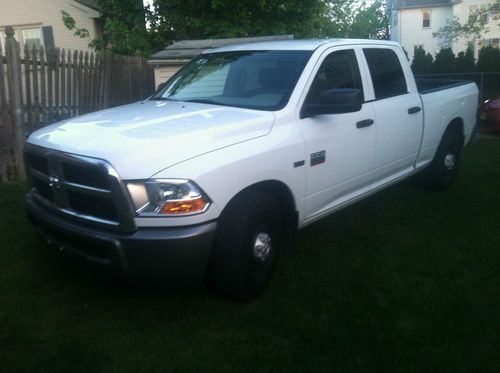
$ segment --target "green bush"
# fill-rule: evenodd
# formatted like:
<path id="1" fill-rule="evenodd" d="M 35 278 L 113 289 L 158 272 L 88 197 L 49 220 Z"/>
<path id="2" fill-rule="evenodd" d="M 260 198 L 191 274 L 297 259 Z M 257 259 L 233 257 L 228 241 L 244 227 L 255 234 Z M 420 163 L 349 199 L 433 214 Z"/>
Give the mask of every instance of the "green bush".
<path id="1" fill-rule="evenodd" d="M 475 67 L 475 60 L 473 51 L 471 48 L 467 48 L 466 52 L 459 52 L 457 57 L 456 60 L 456 72 L 459 73 L 468 73 L 475 72 L 476 68 Z"/>
<path id="2" fill-rule="evenodd" d="M 479 56 L 476 67 L 478 72 L 500 72 L 500 50 L 489 46 L 487 47 L 483 47 L 479 52 Z"/>
<path id="3" fill-rule="evenodd" d="M 454 73 L 456 70 L 456 59 L 451 48 L 442 48 L 436 55 L 433 65 L 432 69 L 434 73 L 439 74 Z"/>
<path id="4" fill-rule="evenodd" d="M 433 58 L 431 54 L 425 52 L 425 51 L 422 47 L 414 48 L 414 57 L 411 66 L 411 68 L 414 74 L 430 74 L 434 71 L 432 71 L 433 62 Z"/>

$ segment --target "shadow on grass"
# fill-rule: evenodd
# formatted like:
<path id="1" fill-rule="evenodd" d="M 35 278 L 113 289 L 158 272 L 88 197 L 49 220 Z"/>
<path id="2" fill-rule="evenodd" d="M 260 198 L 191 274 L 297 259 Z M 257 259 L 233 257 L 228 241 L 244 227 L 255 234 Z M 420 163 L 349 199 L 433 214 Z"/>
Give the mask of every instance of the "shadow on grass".
<path id="1" fill-rule="evenodd" d="M 250 303 L 229 302 L 216 296 L 206 287 L 192 290 L 133 287 L 70 265 L 54 251 L 49 249 L 27 223 L 23 213 L 23 189 L 18 186 L 0 186 L 0 321 L 0 362 L 11 371 L 139 371 L 150 370 L 173 371 L 332 371 L 500 371 L 499 345 L 500 305 L 498 296 L 500 248 L 500 143 L 495 139 L 480 139 L 464 152 L 462 167 L 455 186 L 446 192 L 432 192 L 420 189 L 412 180 L 399 184 L 299 231 L 287 243 L 271 286 L 261 297 Z"/>

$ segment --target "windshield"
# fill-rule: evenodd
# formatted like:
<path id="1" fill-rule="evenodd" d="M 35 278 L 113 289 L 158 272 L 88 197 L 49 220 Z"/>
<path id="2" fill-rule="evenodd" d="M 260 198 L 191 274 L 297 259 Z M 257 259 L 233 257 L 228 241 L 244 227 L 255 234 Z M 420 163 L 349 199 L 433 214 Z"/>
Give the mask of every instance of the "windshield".
<path id="1" fill-rule="evenodd" d="M 165 86 L 156 93 L 152 99 L 161 100 L 171 100 L 189 102 L 197 102 L 262 110 L 277 110 L 283 108 L 286 104 L 304 67 L 312 53 L 311 51 L 288 51 L 274 50 L 272 51 L 234 51 L 203 54 L 197 57 L 184 67 L 167 82 Z"/>

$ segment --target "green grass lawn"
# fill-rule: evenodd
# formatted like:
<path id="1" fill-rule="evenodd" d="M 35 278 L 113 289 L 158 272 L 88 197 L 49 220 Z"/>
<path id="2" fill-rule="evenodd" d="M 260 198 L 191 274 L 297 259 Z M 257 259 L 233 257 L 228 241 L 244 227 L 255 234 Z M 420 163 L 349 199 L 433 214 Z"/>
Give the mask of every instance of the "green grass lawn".
<path id="1" fill-rule="evenodd" d="M 424 191 L 409 180 L 336 214 L 297 233 L 280 259 L 277 273 L 269 289 L 260 298 L 250 303 L 229 302 L 204 289 L 170 291 L 149 289 L 131 289 L 69 265 L 39 237 L 27 223 L 23 209 L 24 185 L 0 186 L 0 371 L 94 372 L 182 371 L 375 371 L 500 372 L 500 138 L 478 138 L 465 150 L 460 175 L 454 187 L 446 192 Z"/>

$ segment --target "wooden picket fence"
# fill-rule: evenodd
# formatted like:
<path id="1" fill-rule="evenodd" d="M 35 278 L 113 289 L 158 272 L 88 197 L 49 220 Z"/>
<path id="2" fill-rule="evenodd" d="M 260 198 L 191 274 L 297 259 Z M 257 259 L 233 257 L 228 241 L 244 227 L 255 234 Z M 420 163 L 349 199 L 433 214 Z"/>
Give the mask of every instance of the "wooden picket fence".
<path id="1" fill-rule="evenodd" d="M 25 47 L 22 53 L 19 46 L 8 27 L 6 31 L 5 53 L 0 48 L 0 182 L 13 179 L 22 174 L 22 149 L 25 140 L 30 133 L 46 125 L 68 118 L 106 108 L 138 101 L 147 97 L 154 92 L 154 77 L 153 68 L 140 56 L 119 56 L 109 52 L 95 53 L 57 49 L 48 50 Z"/>

